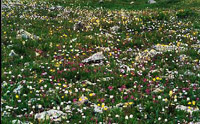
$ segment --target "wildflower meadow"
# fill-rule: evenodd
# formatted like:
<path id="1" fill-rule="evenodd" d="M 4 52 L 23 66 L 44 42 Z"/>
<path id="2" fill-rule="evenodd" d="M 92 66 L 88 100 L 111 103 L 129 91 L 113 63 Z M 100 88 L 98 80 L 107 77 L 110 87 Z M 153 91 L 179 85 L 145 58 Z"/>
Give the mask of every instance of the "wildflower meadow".
<path id="1" fill-rule="evenodd" d="M 4 124 L 64 124 L 68 123 L 73 124 L 159 124 L 163 123 L 170 124 L 200 124 L 200 0 L 2 0 L 1 21 L 1 122 Z"/>

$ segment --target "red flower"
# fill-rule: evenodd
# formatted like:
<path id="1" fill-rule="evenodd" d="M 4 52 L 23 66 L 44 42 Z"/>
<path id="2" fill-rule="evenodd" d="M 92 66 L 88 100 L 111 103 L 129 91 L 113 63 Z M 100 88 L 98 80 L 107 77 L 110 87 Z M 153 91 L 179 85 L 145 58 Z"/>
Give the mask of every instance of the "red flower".
<path id="1" fill-rule="evenodd" d="M 150 89 L 146 89 L 145 92 L 148 94 L 150 94 Z"/>

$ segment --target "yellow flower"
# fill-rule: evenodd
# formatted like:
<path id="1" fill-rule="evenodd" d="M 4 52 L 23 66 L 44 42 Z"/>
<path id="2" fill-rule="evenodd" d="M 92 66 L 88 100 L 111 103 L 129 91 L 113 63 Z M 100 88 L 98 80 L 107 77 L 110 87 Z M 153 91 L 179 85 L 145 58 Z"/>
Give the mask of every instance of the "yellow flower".
<path id="1" fill-rule="evenodd" d="M 160 78 L 158 77 L 156 77 L 156 80 L 160 80 Z"/>
<path id="2" fill-rule="evenodd" d="M 44 80 L 40 79 L 39 82 L 40 83 Z"/>
<path id="3" fill-rule="evenodd" d="M 67 37 L 67 35 L 65 34 L 63 34 L 63 37 Z"/>
<path id="4" fill-rule="evenodd" d="M 100 106 L 100 104 L 97 105 Z"/>
<path id="5" fill-rule="evenodd" d="M 197 103 L 194 101 L 192 101 L 192 104 L 195 105 Z"/>
<path id="6" fill-rule="evenodd" d="M 188 102 L 189 106 L 191 103 L 192 102 Z"/>
<path id="7" fill-rule="evenodd" d="M 59 86 L 61 86 L 61 83 L 58 83 Z"/>
<path id="8" fill-rule="evenodd" d="M 189 107 L 188 105 L 188 109 L 191 109 L 190 105 Z"/>
<path id="9" fill-rule="evenodd" d="M 29 92 L 32 93 L 32 91 Z"/>
<path id="10" fill-rule="evenodd" d="M 57 67 L 61 66 L 60 65 L 58 62 L 53 66 Z"/>
<path id="11" fill-rule="evenodd" d="M 50 69 L 50 72 L 55 72 L 55 70 L 54 69 Z"/>
<path id="12" fill-rule="evenodd" d="M 153 77 L 153 81 L 156 81 L 155 77 L 154 79 Z"/>
<path id="13" fill-rule="evenodd" d="M 164 99 L 166 103 L 168 100 L 167 98 Z"/>
<path id="14" fill-rule="evenodd" d="M 94 93 L 90 93 L 89 96 L 94 96 Z"/>
<path id="15" fill-rule="evenodd" d="M 195 35 L 199 32 L 193 32 L 193 35 Z"/>
<path id="16" fill-rule="evenodd" d="M 181 43 L 179 42 L 177 42 L 177 46 L 179 47 Z"/>
<path id="17" fill-rule="evenodd" d="M 79 98 L 79 101 L 82 101 L 82 98 Z"/>
<path id="18" fill-rule="evenodd" d="M 129 102 L 129 105 L 132 105 L 133 103 L 134 102 Z"/>
<path id="19" fill-rule="evenodd" d="M 60 97 L 63 98 L 64 98 L 64 96 Z"/>
<path id="20" fill-rule="evenodd" d="M 68 86 L 65 84 L 62 86 L 65 88 Z"/>
<path id="21" fill-rule="evenodd" d="M 100 22 L 98 18 L 96 21 L 98 24 Z"/>
<path id="22" fill-rule="evenodd" d="M 170 98 L 173 94 L 173 92 L 171 90 L 169 93 Z"/>
<path id="23" fill-rule="evenodd" d="M 105 104 L 103 102 L 102 104 L 102 108 L 104 108 Z"/>
<path id="24" fill-rule="evenodd" d="M 107 110 L 109 108 L 105 107 L 104 110 Z"/>
<path id="25" fill-rule="evenodd" d="M 19 95 L 14 96 L 18 99 L 19 97 Z"/>

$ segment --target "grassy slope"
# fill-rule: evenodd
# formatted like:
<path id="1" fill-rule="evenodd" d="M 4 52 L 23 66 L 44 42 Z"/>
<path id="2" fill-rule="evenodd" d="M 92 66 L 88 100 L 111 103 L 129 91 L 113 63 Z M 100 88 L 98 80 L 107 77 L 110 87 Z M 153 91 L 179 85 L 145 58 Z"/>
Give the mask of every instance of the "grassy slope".
<path id="1" fill-rule="evenodd" d="M 62 43 L 66 40 L 58 39 L 61 34 L 57 33 L 54 34 L 50 37 L 48 34 L 50 28 L 51 30 L 51 25 L 55 25 L 55 27 L 63 26 L 66 27 L 72 27 L 72 24 L 65 22 L 60 23 L 60 24 L 56 21 L 50 21 L 50 22 L 38 20 L 37 21 L 27 20 L 22 20 L 18 18 L 14 17 L 10 17 L 3 20 L 3 25 L 11 25 L 9 26 L 2 26 L 2 37 L 3 35 L 2 41 L 3 45 L 2 46 L 2 72 L 6 72 L 11 71 L 16 75 L 20 73 L 21 68 L 23 68 L 25 62 L 30 62 L 30 68 L 35 69 L 38 73 L 42 70 L 38 67 L 40 63 L 51 62 L 53 56 L 47 57 L 42 57 L 36 58 L 34 50 L 36 49 L 40 49 L 50 54 L 54 54 L 57 49 L 56 44 L 67 44 L 67 49 L 71 49 L 68 47 L 68 43 Z M 69 4 L 71 4 L 75 7 L 80 5 L 81 7 L 85 8 L 85 6 L 90 6 L 91 9 L 99 7 L 104 7 L 111 10 L 116 9 L 140 10 L 146 9 L 147 7 L 155 11 L 166 10 L 171 10 L 186 9 L 193 10 L 198 13 L 200 1 L 198 0 L 185 0 L 180 2 L 172 3 L 167 2 L 163 0 L 160 0 L 157 4 L 151 5 L 147 4 L 147 1 L 143 0 L 136 0 L 134 5 L 130 5 L 131 0 L 116 0 L 110 1 L 112 2 L 107 1 L 101 4 L 99 4 L 97 0 L 96 1 L 88 0 L 82 1 L 84 0 L 77 0 L 74 4 L 74 0 L 63 1 L 61 0 L 55 0 L 51 3 L 55 5 L 68 6 L 73 6 Z M 28 41 L 24 47 L 21 41 L 15 39 L 16 34 L 15 32 L 20 28 L 18 27 L 26 29 L 31 32 L 43 38 L 43 40 L 38 42 L 32 41 Z M 19 59 L 19 57 L 13 58 L 7 57 L 10 50 L 6 48 L 10 43 L 10 39 L 15 44 L 13 48 L 20 56 L 24 56 L 23 60 Z M 196 15 L 195 17 L 190 17 L 186 19 L 181 19 L 184 21 L 191 21 L 193 24 L 195 29 L 200 29 L 199 24 L 200 26 L 199 19 Z M 53 14 L 46 11 L 35 10 L 39 13 L 45 16 L 46 15 Z M 80 41 L 87 40 L 83 38 L 86 34 L 82 33 L 80 37 Z M 89 76 L 96 80 L 96 75 L 90 72 Z M 71 39 L 76 37 L 75 32 L 72 32 L 70 39 Z M 70 31 L 63 29 L 62 33 L 70 34 Z M 53 47 L 49 49 L 49 43 L 53 41 Z M 82 79 L 87 79 L 88 75 L 84 73 Z M 3 74 L 2 76 L 2 80 L 8 80 Z M 194 52 L 194 58 L 195 60 L 198 56 Z M 32 23 L 32 26 L 24 25 L 24 24 Z M 33 61 L 36 61 L 36 65 L 32 64 Z M 73 74 L 66 78 L 72 78 Z M 13 29 L 12 34 L 8 33 Z M 93 32 L 89 32 L 89 34 L 93 34 L 95 31 Z M 101 76 L 103 74 L 99 73 L 97 74 Z M 18 26 L 13 23 L 20 24 Z M 9 67 L 12 63 L 13 67 Z M 15 12 L 20 12 L 16 9 Z M 7 34 L 3 34 L 4 31 Z M 70 40 L 67 38 L 67 42 Z M 17 15 L 17 13 L 12 15 Z M 8 37 L 3 37 L 6 35 Z M 30 72 L 24 73 L 26 74 Z M 5 122 L 8 120 L 4 120 Z M 175 55 L 175 53 L 172 54 Z M 5 92 L 5 90 L 2 91 Z M 140 43 L 141 45 L 141 40 Z M 188 53 L 191 54 L 193 53 Z"/>

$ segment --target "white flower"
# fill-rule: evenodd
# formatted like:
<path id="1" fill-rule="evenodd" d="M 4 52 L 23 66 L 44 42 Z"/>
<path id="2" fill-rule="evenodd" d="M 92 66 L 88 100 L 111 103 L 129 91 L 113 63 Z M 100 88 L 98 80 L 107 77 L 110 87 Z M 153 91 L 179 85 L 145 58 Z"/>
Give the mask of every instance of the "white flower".
<path id="1" fill-rule="evenodd" d="M 133 115 L 131 113 L 130 118 L 133 118 Z"/>
<path id="2" fill-rule="evenodd" d="M 126 121 L 128 118 L 127 114 L 125 117 Z"/>
<path id="3" fill-rule="evenodd" d="M 161 120 L 161 117 L 159 117 L 158 120 Z"/>
<path id="4" fill-rule="evenodd" d="M 114 116 L 118 118 L 120 116 L 118 115 Z"/>
<path id="5" fill-rule="evenodd" d="M 147 116 L 146 113 L 144 118 L 147 119 Z"/>
<path id="6" fill-rule="evenodd" d="M 169 120 L 165 119 L 165 123 L 166 122 Z"/>
<path id="7" fill-rule="evenodd" d="M 161 99 L 161 96 L 159 94 L 158 99 Z"/>
<path id="8" fill-rule="evenodd" d="M 190 101 L 190 99 L 191 98 L 187 97 L 187 101 Z"/>
<path id="9" fill-rule="evenodd" d="M 38 105 L 38 108 L 42 108 L 42 105 Z"/>

